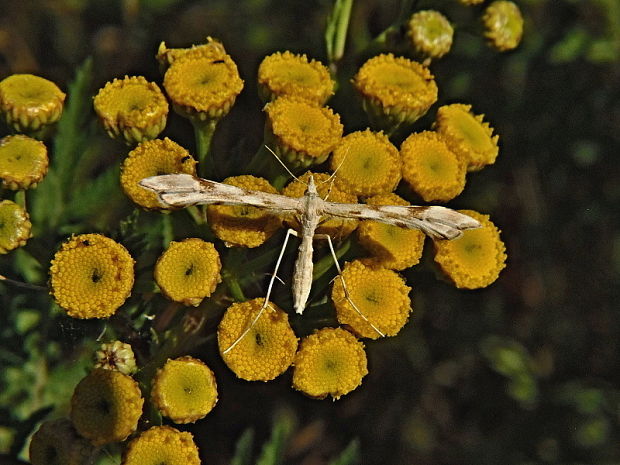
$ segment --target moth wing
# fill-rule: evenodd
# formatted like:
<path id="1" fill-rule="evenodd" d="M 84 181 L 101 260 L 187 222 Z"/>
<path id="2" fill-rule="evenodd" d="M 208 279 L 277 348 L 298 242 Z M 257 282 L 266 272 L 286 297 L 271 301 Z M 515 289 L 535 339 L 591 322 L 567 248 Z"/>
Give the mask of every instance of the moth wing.
<path id="1" fill-rule="evenodd" d="M 324 202 L 324 213 L 328 215 L 346 218 L 354 218 L 362 220 L 373 220 L 388 224 L 413 229 L 418 229 L 435 239 L 454 239 L 462 235 L 462 231 L 477 228 L 481 226 L 478 221 L 466 215 L 445 207 L 437 206 L 387 206 L 337 203 L 333 202 Z"/>
<path id="2" fill-rule="evenodd" d="M 299 212 L 301 207 L 300 199 L 253 190 L 249 190 L 226 184 L 198 178 L 188 174 L 168 174 L 144 178 L 138 184 L 156 193 L 160 202 L 165 206 L 184 207 L 198 204 L 217 205 L 241 205 L 250 206 L 272 210 L 276 212 Z"/>

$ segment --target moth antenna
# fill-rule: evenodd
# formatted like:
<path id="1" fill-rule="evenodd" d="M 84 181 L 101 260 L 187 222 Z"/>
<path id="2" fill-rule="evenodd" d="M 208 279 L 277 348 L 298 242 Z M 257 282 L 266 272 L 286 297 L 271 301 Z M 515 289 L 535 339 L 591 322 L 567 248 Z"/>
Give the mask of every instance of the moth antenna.
<path id="1" fill-rule="evenodd" d="M 276 159 L 292 177 L 296 180 L 306 185 L 308 184 L 302 181 L 290 171 L 290 170 L 277 155 L 271 148 L 266 145 L 265 146 L 265 147 Z"/>
<path id="2" fill-rule="evenodd" d="M 333 245 L 331 238 L 328 234 L 314 236 L 324 238 L 328 241 L 329 248 L 340 278 L 340 281 L 342 285 L 345 297 L 347 301 L 366 323 L 368 323 L 377 334 L 381 337 L 385 337 L 385 334 L 374 325 L 363 313 L 356 305 L 351 298 L 347 287 L 346 286 L 345 281 L 342 275 L 342 271 L 339 264 Z"/>
<path id="3" fill-rule="evenodd" d="M 348 147 L 342 160 L 335 170 L 334 171 L 330 176 L 328 176 L 330 177 L 321 183 L 325 183 L 330 182 L 330 187 L 329 185 L 328 191 L 324 199 L 323 200 L 327 201 L 331 192 L 332 188 L 334 184 L 335 177 L 337 173 L 341 167 L 344 163 L 349 153 L 350 148 Z"/>

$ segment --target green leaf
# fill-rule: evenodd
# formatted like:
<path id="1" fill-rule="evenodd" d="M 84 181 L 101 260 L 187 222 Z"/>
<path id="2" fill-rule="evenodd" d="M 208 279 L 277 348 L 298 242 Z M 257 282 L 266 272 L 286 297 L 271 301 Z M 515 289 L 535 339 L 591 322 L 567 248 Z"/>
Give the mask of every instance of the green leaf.
<path id="1" fill-rule="evenodd" d="M 352 465 L 360 463 L 361 458 L 359 441 L 356 437 L 356 439 L 352 440 L 348 445 L 341 453 L 338 457 L 330 461 L 328 465 Z"/>
<path id="2" fill-rule="evenodd" d="M 95 179 L 77 189 L 68 203 L 67 214 L 73 219 L 82 219 L 95 216 L 106 210 L 105 206 L 109 205 L 122 198 L 119 186 L 120 169 L 119 165 L 114 165 L 109 168 L 102 174 Z"/>
<path id="3" fill-rule="evenodd" d="M 288 439 L 293 428 L 293 421 L 291 417 L 285 413 L 283 413 L 277 416 L 276 421 L 273 427 L 270 439 L 264 444 L 259 458 L 256 463 L 258 465 L 278 465 L 283 463 L 283 453 Z"/>
<path id="4" fill-rule="evenodd" d="M 252 428 L 246 429 L 237 442 L 235 448 L 235 455 L 229 465 L 251 465 L 253 442 L 254 444 L 254 432 Z"/>
<path id="5" fill-rule="evenodd" d="M 333 8 L 328 18 L 325 33 L 326 49 L 329 63 L 336 63 L 343 57 L 348 27 L 352 8 L 353 0 L 335 0 Z"/>

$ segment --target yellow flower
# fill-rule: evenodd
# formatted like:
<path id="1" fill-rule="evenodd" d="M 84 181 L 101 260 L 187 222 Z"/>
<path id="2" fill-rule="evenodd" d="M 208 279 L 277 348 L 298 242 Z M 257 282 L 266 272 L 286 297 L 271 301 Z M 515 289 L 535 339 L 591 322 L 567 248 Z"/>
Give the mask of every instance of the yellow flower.
<path id="1" fill-rule="evenodd" d="M 302 340 L 294 361 L 293 382 L 293 387 L 307 395 L 314 398 L 323 399 L 329 394 L 336 400 L 360 386 L 363 377 L 368 373 L 366 355 L 363 343 L 350 333 L 342 328 L 323 328 Z"/>
<path id="2" fill-rule="evenodd" d="M 130 77 L 126 76 L 122 79 L 115 79 L 104 86 L 94 98 L 94 108 L 100 119 L 106 131 L 110 137 L 122 140 L 131 145 L 147 140 L 156 138 L 165 127 L 168 113 L 168 104 L 164 95 L 156 84 L 148 81 L 143 76 L 136 76 Z"/>
<path id="3" fill-rule="evenodd" d="M 131 345 L 117 340 L 110 343 L 103 343 L 100 348 L 95 354 L 95 368 L 101 368 L 111 370 L 116 370 L 126 375 L 130 375 L 136 372 L 137 368 L 134 354 Z"/>
<path id="4" fill-rule="evenodd" d="M 64 101 L 66 95 L 52 82 L 43 78 L 29 74 L 13 74 L 0 82 L 0 111 L 7 124 L 13 127 L 17 132 L 29 132 L 36 131 L 59 120 L 62 113 Z"/>
<path id="5" fill-rule="evenodd" d="M 192 423 L 206 416 L 213 408 L 217 401 L 217 387 L 214 373 L 201 361 L 189 356 L 185 356 L 172 360 L 168 360 L 163 368 L 159 369 L 154 379 L 151 394 L 153 402 L 163 415 L 176 423 Z"/>
<path id="6" fill-rule="evenodd" d="M 209 297 L 214 291 L 221 278 L 220 274 L 221 266 L 219 255 L 213 244 L 197 238 L 189 238 L 179 242 L 172 241 L 166 251 L 161 255 L 156 264 L 154 273 L 155 279 L 163 294 L 171 300 L 188 305 L 198 306 L 205 297 Z"/>
<path id="7" fill-rule="evenodd" d="M 212 56 L 208 54 L 192 53 L 175 60 L 167 70 L 164 77 L 164 87 L 176 111 L 183 116 L 201 121 L 218 119 L 227 114 L 243 88 L 243 81 L 240 77 L 235 63 L 229 55 L 223 54 Z"/>
<path id="8" fill-rule="evenodd" d="M 207 37 L 207 44 L 193 45 L 189 48 L 168 48 L 163 40 L 159 46 L 156 58 L 165 70 L 173 63 L 178 60 L 190 57 L 207 57 L 215 59 L 219 59 L 225 56 L 226 54 L 225 48 L 221 42 L 210 37 Z"/>
<path id="9" fill-rule="evenodd" d="M 137 204 L 148 210 L 159 210 L 168 209 L 172 207 L 163 207 L 159 202 L 155 193 L 140 186 L 138 182 L 144 178 L 157 175 L 182 173 L 196 175 L 196 163 L 187 150 L 168 138 L 147 141 L 143 142 L 130 152 L 122 164 L 120 181 L 124 192 Z"/>
<path id="10" fill-rule="evenodd" d="M 321 107 L 296 98 L 288 97 L 281 97 L 264 106 L 267 114 L 266 127 L 268 142 L 273 141 L 278 155 L 292 167 L 308 167 L 312 165 L 323 163 L 342 138 L 343 126 L 340 122 L 340 117 L 327 107 Z"/>
<path id="11" fill-rule="evenodd" d="M 51 293 L 59 306 L 66 310 L 68 315 L 77 318 L 103 318 L 111 316 L 125 301 L 129 296 L 134 282 L 134 261 L 124 246 L 111 239 L 98 234 L 82 234 L 73 237 L 63 244 L 52 260 L 50 270 L 50 279 Z"/>
<path id="12" fill-rule="evenodd" d="M 359 70 L 354 78 L 353 84 L 364 99 L 364 108 L 373 122 L 381 128 L 390 129 L 402 123 L 413 123 L 427 112 L 431 105 L 437 100 L 438 89 L 433 76 L 429 70 L 421 64 L 402 57 L 395 57 L 391 54 L 382 54 L 368 60 Z"/>
<path id="13" fill-rule="evenodd" d="M 335 173 L 335 184 L 342 190 L 358 196 L 369 196 L 394 191 L 401 178 L 401 162 L 398 150 L 382 132 L 373 132 L 367 129 L 363 131 L 358 131 L 345 136 L 334 150 L 330 163 L 330 167 Z"/>
<path id="14" fill-rule="evenodd" d="M 249 381 L 269 381 L 283 373 L 291 365 L 297 349 L 298 340 L 290 326 L 287 314 L 274 304 L 269 302 L 267 307 L 251 329 L 240 342 L 228 352 L 224 354 L 249 326 L 256 316 L 265 300 L 261 298 L 234 304 L 228 308 L 218 327 L 218 346 L 223 359 L 226 364 L 239 378 Z"/>
<path id="15" fill-rule="evenodd" d="M 13 190 L 26 189 L 36 186 L 44 177 L 47 173 L 48 169 L 48 162 L 47 149 L 43 142 L 37 140 L 23 135 L 12 135 L 0 139 L 0 177 L 3 187 Z"/>
<path id="16" fill-rule="evenodd" d="M 143 399 L 137 383 L 129 376 L 114 370 L 94 369 L 91 373 L 81 380 L 75 388 L 71 401 L 70 419 L 80 435 L 90 440 L 93 445 L 97 446 L 125 440 L 136 429 L 138 421 L 142 413 Z"/>
<path id="17" fill-rule="evenodd" d="M 147 465 L 154 464 L 177 465 L 201 465 L 198 449 L 193 440 L 192 434 L 188 432 L 181 432 L 169 426 L 154 426 L 130 442 L 123 454 L 121 465 Z"/>
<path id="18" fill-rule="evenodd" d="M 473 289 L 487 287 L 497 279 L 501 270 L 506 266 L 505 262 L 507 257 L 505 245 L 500 238 L 500 231 L 490 220 L 488 215 L 484 215 L 470 210 L 459 210 L 459 212 L 468 215 L 482 223 L 482 228 L 464 231 L 462 238 L 451 240 L 434 240 L 435 252 L 435 260 L 439 265 L 444 273 L 458 288 Z"/>
<path id="19" fill-rule="evenodd" d="M 430 10 L 423 10 L 413 14 L 409 20 L 408 25 L 408 34 L 411 39 L 413 47 L 418 53 L 431 58 L 440 58 L 450 51 L 452 44 L 454 31 L 450 23 L 446 17 L 438 11 Z"/>
<path id="20" fill-rule="evenodd" d="M 19 205 L 9 200 L 2 200 L 0 203 L 0 254 L 5 254 L 14 249 L 25 245 L 27 241 L 31 236 L 31 229 L 32 225 L 29 219 L 28 213 Z"/>
<path id="21" fill-rule="evenodd" d="M 314 177 L 318 193 L 322 198 L 330 201 L 342 203 L 357 203 L 357 197 L 353 194 L 341 190 L 336 186 L 331 186 L 329 181 L 330 175 L 323 173 L 312 173 L 308 171 L 296 180 L 287 185 L 282 192 L 286 196 L 297 198 L 304 196 L 310 176 Z M 328 234 L 334 239 L 344 238 L 357 228 L 359 222 L 356 220 L 323 216 L 320 220 L 319 226 L 316 230 L 316 234 Z M 295 230 L 300 231 L 301 227 L 297 218 L 293 217 L 287 217 L 286 221 L 289 226 Z"/>
<path id="22" fill-rule="evenodd" d="M 446 142 L 450 148 L 466 166 L 468 171 L 475 171 L 495 162 L 498 152 L 498 135 L 493 136 L 493 130 L 488 123 L 483 121 L 484 115 L 474 115 L 471 111 L 471 105 L 459 104 L 443 105 L 438 109 L 436 127 L 437 132 L 443 135 Z"/>
<path id="23" fill-rule="evenodd" d="M 277 52 L 264 58 L 258 69 L 258 84 L 259 94 L 264 102 L 270 101 L 282 96 L 289 96 L 304 99 L 322 106 L 334 92 L 334 84 L 326 67 L 318 61 L 310 60 L 305 55 L 299 55 L 286 51 L 283 53 Z"/>
<path id="24" fill-rule="evenodd" d="M 413 133 L 402 143 L 400 151 L 403 163 L 403 178 L 410 186 L 426 202 L 436 201 L 445 202 L 454 198 L 463 191 L 465 184 L 465 171 L 464 167 L 455 154 L 448 146 L 443 136 L 431 131 L 424 131 L 420 133 Z"/>
<path id="25" fill-rule="evenodd" d="M 387 224 L 376 221 L 367 220 L 361 222 L 357 230 L 358 237 L 361 245 L 370 252 L 372 258 L 363 261 L 374 267 L 378 266 L 390 269 L 401 270 L 417 265 L 421 258 L 425 236 L 422 231 Z M 375 205 L 399 205 L 406 206 L 411 204 L 395 194 L 389 193 L 375 196 L 366 200 L 366 204 Z"/>
<path id="26" fill-rule="evenodd" d="M 211 228 L 218 238 L 224 241 L 227 246 L 257 247 L 263 244 L 282 224 L 281 218 L 262 209 L 246 206 L 209 205 L 207 209 L 208 221 Z M 223 182 L 246 189 L 278 194 L 277 190 L 265 179 L 247 175 L 226 178 Z"/>
<path id="27" fill-rule="evenodd" d="M 68 419 L 58 419 L 44 422 L 34 434 L 32 437 L 29 448 L 30 461 L 32 465 L 86 465 L 91 463 L 91 459 L 94 452 L 93 446 L 85 439 L 79 436 Z"/>
<path id="28" fill-rule="evenodd" d="M 518 46 L 521 41 L 523 33 L 523 18 L 519 7 L 511 1 L 493 1 L 486 9 L 482 18 L 485 29 L 485 35 L 490 45 L 502 52 L 514 49 Z"/>
<path id="29" fill-rule="evenodd" d="M 404 279 L 395 272 L 384 268 L 372 268 L 357 260 L 346 264 L 340 277 L 335 280 L 332 290 L 332 299 L 336 308 L 337 318 L 341 324 L 349 326 L 356 335 L 373 339 L 381 337 L 379 333 L 357 312 L 345 296 L 342 281 L 344 281 L 351 300 L 362 314 L 378 329 L 386 336 L 396 335 L 408 320 L 411 309 L 411 304 L 408 294 L 411 288 L 406 285 Z"/>

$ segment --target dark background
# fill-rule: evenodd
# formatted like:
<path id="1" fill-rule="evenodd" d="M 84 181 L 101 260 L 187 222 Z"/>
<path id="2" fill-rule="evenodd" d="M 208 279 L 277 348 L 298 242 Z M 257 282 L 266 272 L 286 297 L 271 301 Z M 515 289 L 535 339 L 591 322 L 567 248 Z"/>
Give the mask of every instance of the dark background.
<path id="1" fill-rule="evenodd" d="M 620 191 L 620 3 L 616 0 L 530 0 L 518 2 L 525 17 L 525 39 L 517 50 L 503 55 L 485 46 L 476 22 L 482 10 L 447 1 L 418 3 L 444 12 L 457 25 L 453 52 L 431 66 L 440 90 L 439 103 L 467 102 L 484 115 L 500 136 L 500 153 L 496 164 L 469 176 L 465 192 L 448 206 L 486 212 L 501 229 L 508 253 L 508 265 L 494 285 L 478 291 L 459 291 L 425 271 L 408 271 L 414 306 L 412 320 L 395 339 L 367 343 L 370 372 L 360 389 L 336 402 L 310 400 L 291 390 L 289 374 L 264 385 L 237 381 L 208 345 L 206 352 L 220 383 L 220 401 L 215 411 L 193 428 L 205 464 L 228 464 L 237 439 L 247 427 L 254 427 L 258 444 L 269 436 L 275 415 L 287 415 L 295 425 L 286 450 L 286 464 L 325 464 L 355 438 L 359 438 L 363 464 L 449 464 L 620 463 L 619 311 L 620 235 L 619 227 Z M 264 120 L 255 84 L 257 66 L 266 54 L 287 49 L 325 61 L 323 30 L 331 1 L 292 2 L 282 0 L 206 1 L 29 0 L 0 2 L 0 77 L 26 71 L 55 80 L 64 91 L 86 56 L 94 57 L 94 92 L 112 78 L 138 74 L 162 83 L 154 56 L 161 40 L 172 48 L 203 42 L 207 35 L 220 39 L 238 65 L 245 87 L 230 115 L 223 120 L 215 137 L 215 154 L 223 161 L 221 177 L 241 169 L 225 161 L 228 153 L 252 154 L 261 144 Z M 354 5 L 346 55 L 339 69 L 339 91 L 329 103 L 341 116 L 347 132 L 365 128 L 365 117 L 348 81 L 367 57 L 367 43 L 392 23 L 399 13 L 398 1 L 358 0 Z M 193 142 L 188 123 L 172 116 L 165 134 L 191 149 Z M 99 136 L 96 142 L 109 152 L 106 164 L 126 149 Z M 111 199 L 106 208 L 127 213 L 132 208 L 126 199 Z M 74 383 L 58 393 L 58 411 L 66 404 Z M 6 369 L 4 394 L 21 376 Z M 434 117 L 435 106 L 417 127 L 428 128 Z M 24 418 L 35 408 L 21 405 L 15 418 Z M 0 396 L 4 410 L 11 410 L 10 396 Z"/>

